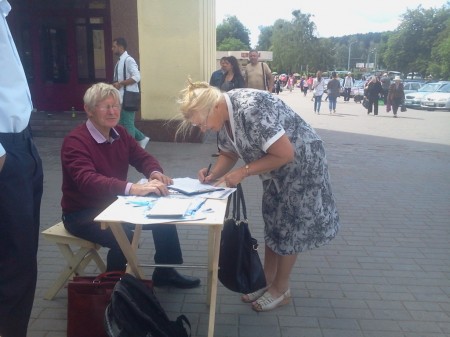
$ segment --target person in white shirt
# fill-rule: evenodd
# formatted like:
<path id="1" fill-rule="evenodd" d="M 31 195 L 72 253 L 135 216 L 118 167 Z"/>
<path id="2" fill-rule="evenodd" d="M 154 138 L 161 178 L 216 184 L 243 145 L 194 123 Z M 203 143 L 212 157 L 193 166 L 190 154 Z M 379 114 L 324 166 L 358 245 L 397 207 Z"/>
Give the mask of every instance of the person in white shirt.
<path id="1" fill-rule="evenodd" d="M 121 95 L 121 104 L 123 101 L 124 90 L 135 92 L 139 92 L 139 88 L 138 84 L 141 78 L 137 63 L 127 52 L 127 43 L 125 39 L 120 37 L 113 40 L 112 49 L 113 53 L 120 58 L 115 65 L 113 86 L 118 89 Z M 119 124 L 124 126 L 140 145 L 144 150 L 150 139 L 135 127 L 135 115 L 136 111 L 129 111 L 122 108 Z"/>
<path id="2" fill-rule="evenodd" d="M 37 254 L 40 223 L 40 208 L 43 189 L 43 177 L 42 162 L 33 140 L 29 126 L 29 121 L 33 106 L 26 76 L 21 61 L 6 20 L 11 8 L 8 0 L 0 0 L 0 64 L 2 64 L 2 74 L 0 78 L 0 336 L 7 337 L 26 337 L 28 324 L 34 300 L 37 276 Z"/>
<path id="3" fill-rule="evenodd" d="M 325 82 L 320 71 L 317 71 L 316 76 L 316 77 L 313 81 L 312 87 L 313 91 L 314 99 L 314 112 L 318 114 L 320 114 L 321 102 L 325 87 Z"/>
<path id="4" fill-rule="evenodd" d="M 344 102 L 348 102 L 350 99 L 351 89 L 354 83 L 354 80 L 351 72 L 348 72 L 346 77 L 345 77 L 343 85 L 344 89 Z"/>

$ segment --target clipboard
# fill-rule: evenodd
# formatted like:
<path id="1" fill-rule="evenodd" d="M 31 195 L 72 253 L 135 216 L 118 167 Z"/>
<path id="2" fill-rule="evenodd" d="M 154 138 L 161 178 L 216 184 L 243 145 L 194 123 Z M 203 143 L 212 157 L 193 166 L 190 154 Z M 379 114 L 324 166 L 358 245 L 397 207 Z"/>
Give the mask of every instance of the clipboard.
<path id="1" fill-rule="evenodd" d="M 197 179 L 187 178 L 173 178 L 173 184 L 168 186 L 167 185 L 168 189 L 190 196 L 195 195 L 211 192 L 225 190 L 221 187 L 210 186 L 212 185 L 204 184 L 200 183 Z"/>
<path id="2" fill-rule="evenodd" d="M 191 196 L 200 194 L 207 193 L 224 190 L 224 188 L 214 188 L 216 187 L 207 188 L 196 190 L 187 190 L 180 188 L 169 186 L 168 185 L 168 189 L 175 191 L 176 191 L 185 195 Z"/>

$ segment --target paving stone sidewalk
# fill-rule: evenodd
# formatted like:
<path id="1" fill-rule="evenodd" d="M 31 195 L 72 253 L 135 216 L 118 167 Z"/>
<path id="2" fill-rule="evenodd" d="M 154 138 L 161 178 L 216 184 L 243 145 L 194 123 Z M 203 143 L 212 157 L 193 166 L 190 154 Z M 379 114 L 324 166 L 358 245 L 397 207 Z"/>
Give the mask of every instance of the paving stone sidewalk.
<path id="1" fill-rule="evenodd" d="M 450 112 L 409 110 L 396 119 L 382 110 L 379 116 L 368 116 L 360 104 L 338 100 L 337 115 L 328 114 L 328 102 L 323 102 L 321 115 L 315 115 L 310 97 L 304 97 L 298 89 L 291 93 L 283 92 L 280 96 L 314 127 L 325 142 L 332 182 L 342 223 L 340 233 L 329 245 L 300 254 L 291 281 L 292 303 L 269 313 L 256 313 L 235 294 L 219 285 L 216 315 L 215 336 L 245 337 L 450 337 Z M 41 238 L 39 248 L 39 270 L 37 290 L 28 337 L 66 337 L 67 290 L 63 288 L 53 301 L 44 300 L 42 296 L 64 266 L 64 260 L 56 246 Z M 215 135 L 209 135 L 203 144 L 150 143 L 147 150 L 158 158 L 169 175 L 176 177 L 195 177 L 198 167 L 208 165 L 216 151 Z M 202 286 L 194 290 L 156 289 L 158 298 L 173 319 L 182 312 L 188 316 L 193 326 L 192 336 L 207 336 L 208 309 L 205 304 L 206 276 L 204 269 L 182 271 L 202 278 Z M 42 231 L 60 220 L 61 174 L 59 158 L 61 138 L 35 138 L 44 163 L 45 183 L 41 221 Z M 179 232 L 185 263 L 206 263 L 207 232 L 196 227 L 183 227 Z M 252 232 L 263 243 L 263 223 L 260 212 L 261 185 L 257 177 L 251 177 L 243 182 Z M 144 234 L 138 257 L 145 262 L 153 260 L 153 244 L 150 232 Z M 130 172 L 130 181 L 141 177 L 134 171 Z M 146 275 L 151 276 L 151 269 L 145 268 Z M 92 267 L 88 271 L 93 274 L 98 272 Z"/>

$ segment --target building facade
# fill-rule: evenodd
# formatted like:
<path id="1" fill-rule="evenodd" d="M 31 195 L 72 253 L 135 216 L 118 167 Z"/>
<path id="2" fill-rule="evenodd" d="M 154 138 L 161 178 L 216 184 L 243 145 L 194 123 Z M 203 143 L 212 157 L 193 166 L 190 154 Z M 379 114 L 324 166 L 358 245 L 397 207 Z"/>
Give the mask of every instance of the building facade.
<path id="1" fill-rule="evenodd" d="M 111 82 L 113 78 L 113 71 L 116 60 L 111 51 L 113 38 L 121 36 L 128 40 L 128 53 L 135 58 L 140 67 L 142 78 L 141 82 L 142 104 L 139 118 L 141 126 L 155 140 L 170 140 L 172 134 L 161 131 L 161 126 L 177 114 L 176 101 L 178 93 L 185 84 L 188 77 L 198 80 L 207 80 L 215 67 L 215 0 L 187 0 L 181 1 L 143 0 L 9 0 L 12 10 L 7 18 L 26 72 L 35 109 L 41 111 L 51 111 L 55 113 L 74 109 L 79 111 L 83 110 L 82 98 L 87 88 L 98 82 Z"/>

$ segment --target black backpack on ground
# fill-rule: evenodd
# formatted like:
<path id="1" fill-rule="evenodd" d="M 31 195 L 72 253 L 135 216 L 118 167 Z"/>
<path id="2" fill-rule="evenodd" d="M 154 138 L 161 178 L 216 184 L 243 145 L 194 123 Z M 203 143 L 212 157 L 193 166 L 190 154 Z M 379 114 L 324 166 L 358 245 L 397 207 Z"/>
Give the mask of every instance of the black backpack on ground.
<path id="1" fill-rule="evenodd" d="M 190 337 L 190 332 L 191 328 L 190 323 L 186 316 L 180 315 L 175 321 L 171 321 L 157 299 L 153 291 L 140 281 L 130 274 L 126 274 L 116 283 L 111 297 L 111 301 L 105 311 L 105 318 L 104 323 L 106 331 L 109 337 Z M 188 326 L 189 334 L 187 330 L 183 323 Z"/>

